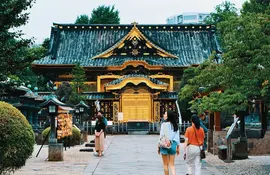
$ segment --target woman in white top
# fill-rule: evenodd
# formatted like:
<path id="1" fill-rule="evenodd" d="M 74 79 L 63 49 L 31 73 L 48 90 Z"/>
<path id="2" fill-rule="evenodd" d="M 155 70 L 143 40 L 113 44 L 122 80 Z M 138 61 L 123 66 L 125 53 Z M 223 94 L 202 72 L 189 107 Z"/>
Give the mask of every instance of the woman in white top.
<path id="1" fill-rule="evenodd" d="M 175 165 L 174 160 L 175 162 L 175 154 L 179 155 L 179 151 L 180 139 L 178 126 L 176 118 L 173 112 L 174 111 L 168 110 L 164 115 L 164 121 L 161 126 L 160 134 L 160 138 L 164 136 L 164 135 L 170 139 L 170 143 L 171 147 L 169 148 L 167 148 L 161 147 L 159 144 L 158 149 L 158 154 L 160 154 L 162 155 L 164 170 L 165 175 L 169 175 L 169 168 L 168 170 L 169 166 L 173 175 L 176 175 Z"/>

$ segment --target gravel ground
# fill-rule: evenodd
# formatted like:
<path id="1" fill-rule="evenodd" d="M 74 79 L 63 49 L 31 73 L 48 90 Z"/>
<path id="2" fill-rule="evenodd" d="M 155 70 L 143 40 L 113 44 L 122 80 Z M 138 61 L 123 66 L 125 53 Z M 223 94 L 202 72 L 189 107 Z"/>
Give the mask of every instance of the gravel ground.
<path id="1" fill-rule="evenodd" d="M 270 175 L 270 155 L 260 156 L 249 156 L 249 158 L 245 160 L 234 160 L 234 162 L 230 163 L 226 163 L 223 161 L 219 159 L 217 155 L 215 156 L 209 153 L 208 153 L 206 158 L 206 162 L 210 164 L 220 171 L 226 175 Z"/>

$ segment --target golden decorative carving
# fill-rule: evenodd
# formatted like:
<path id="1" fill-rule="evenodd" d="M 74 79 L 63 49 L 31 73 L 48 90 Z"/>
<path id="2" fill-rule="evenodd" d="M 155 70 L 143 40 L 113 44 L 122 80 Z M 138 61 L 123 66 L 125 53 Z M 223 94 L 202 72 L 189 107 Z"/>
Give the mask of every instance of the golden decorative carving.
<path id="1" fill-rule="evenodd" d="M 154 120 L 155 122 L 159 122 L 160 120 L 160 102 L 154 102 Z"/>
<path id="2" fill-rule="evenodd" d="M 119 109 L 120 105 L 119 107 L 119 102 L 113 102 L 113 122 L 117 122 L 118 120 L 118 115 Z"/>
<path id="3" fill-rule="evenodd" d="M 137 85 L 141 83 L 145 83 L 148 86 L 153 89 L 166 90 L 168 89 L 168 85 L 167 84 L 165 85 L 166 84 L 160 85 L 161 84 L 156 84 L 152 82 L 148 79 L 144 77 L 130 77 L 123 80 L 123 81 L 118 84 L 114 85 L 109 85 L 105 87 L 107 91 L 108 90 L 114 90 L 121 89 L 127 85 L 129 83 L 133 83 L 131 84 Z"/>
<path id="4" fill-rule="evenodd" d="M 155 66 L 151 65 L 144 61 L 138 60 L 130 60 L 132 61 L 127 61 L 120 66 L 110 66 L 106 69 L 109 70 L 122 70 L 126 68 L 128 66 L 135 66 L 133 67 L 144 66 L 146 69 L 151 70 L 160 70 L 164 67 L 160 66 Z"/>
<path id="5" fill-rule="evenodd" d="M 137 56 L 139 53 L 140 52 L 136 49 L 133 49 L 131 53 L 133 56 Z"/>
<path id="6" fill-rule="evenodd" d="M 104 52 L 93 57 L 92 58 L 92 59 L 99 58 L 106 58 L 110 57 L 113 53 L 114 49 L 121 47 L 122 47 L 123 43 L 128 40 L 129 41 L 134 39 L 135 38 L 138 40 L 145 40 L 146 42 L 146 46 L 149 48 L 154 48 L 158 50 L 157 54 L 163 57 L 178 58 L 178 57 L 174 55 L 169 53 L 161 48 L 157 46 L 148 40 L 147 37 L 144 36 L 138 28 L 137 27 L 135 22 L 133 27 L 127 35 L 121 39 L 121 41 L 105 51 Z"/>
<path id="7" fill-rule="evenodd" d="M 172 92 L 173 90 L 174 83 L 173 82 L 173 76 L 169 75 L 164 75 L 166 74 L 157 73 L 159 74 L 149 76 L 152 78 L 159 79 L 164 78 L 165 79 L 169 79 L 169 83 L 170 81 L 169 85 L 169 89 L 168 90 Z"/>

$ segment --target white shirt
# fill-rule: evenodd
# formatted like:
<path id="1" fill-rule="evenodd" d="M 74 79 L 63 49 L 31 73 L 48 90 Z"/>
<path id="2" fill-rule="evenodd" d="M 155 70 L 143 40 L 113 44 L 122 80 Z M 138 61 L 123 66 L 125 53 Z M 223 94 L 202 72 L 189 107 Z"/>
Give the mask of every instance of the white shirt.
<path id="1" fill-rule="evenodd" d="M 164 135 L 165 135 L 171 140 L 175 141 L 178 144 L 176 145 L 180 145 L 180 141 L 179 128 L 175 133 L 174 130 L 173 125 L 169 122 L 163 122 L 161 126 L 160 135 L 160 137 Z"/>

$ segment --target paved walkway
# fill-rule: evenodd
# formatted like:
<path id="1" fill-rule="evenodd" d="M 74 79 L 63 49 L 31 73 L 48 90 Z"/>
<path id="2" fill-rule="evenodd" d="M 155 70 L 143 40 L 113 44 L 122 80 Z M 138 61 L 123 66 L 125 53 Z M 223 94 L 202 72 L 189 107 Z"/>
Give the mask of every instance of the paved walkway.
<path id="1" fill-rule="evenodd" d="M 141 174 L 148 175 L 163 175 L 163 169 L 161 156 L 157 154 L 157 149 L 156 147 L 158 136 L 148 135 L 125 135 L 121 136 L 117 136 L 113 137 L 109 144 L 104 156 L 97 161 L 91 159 L 90 163 L 84 171 L 84 175 L 90 175 L 88 174 L 99 175 L 137 175 Z M 176 158 L 176 168 L 177 174 L 185 174 L 186 170 L 185 163 L 182 157 L 183 154 L 179 153 L 181 154 Z M 205 175 L 214 175 L 222 174 L 216 171 L 211 165 L 210 167 L 207 163 L 203 163 L 202 174 Z"/>
<path id="2" fill-rule="evenodd" d="M 40 154 L 37 158 L 35 156 L 40 146 L 35 146 L 35 150 L 32 157 L 27 161 L 26 165 L 16 172 L 15 175 L 63 175 L 61 174 L 70 175 L 137 175 L 141 174 L 148 175 L 163 175 L 162 161 L 161 156 L 157 154 L 157 150 L 156 145 L 158 136 L 154 135 L 119 135 L 115 136 L 107 136 L 105 147 L 105 156 L 100 158 L 93 155 L 93 153 L 85 152 L 79 152 L 79 150 L 84 145 L 72 147 L 64 152 L 64 161 L 60 162 L 50 162 L 46 161 L 48 154 L 48 147 L 43 148 Z M 182 157 L 183 153 L 181 147 L 180 155 L 176 159 L 176 165 L 177 175 L 185 174 L 186 169 L 184 161 Z M 202 175 L 220 175 L 220 173 L 213 167 L 203 162 Z M 94 139 L 91 135 L 89 139 Z"/>

